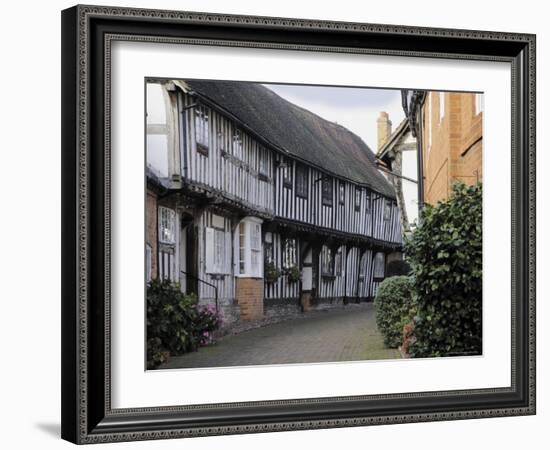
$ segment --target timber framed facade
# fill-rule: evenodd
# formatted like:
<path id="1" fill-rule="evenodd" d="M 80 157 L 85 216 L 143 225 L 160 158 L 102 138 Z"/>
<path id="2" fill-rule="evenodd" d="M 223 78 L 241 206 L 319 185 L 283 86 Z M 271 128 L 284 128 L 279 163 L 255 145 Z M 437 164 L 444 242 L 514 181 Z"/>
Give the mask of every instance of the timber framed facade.
<path id="1" fill-rule="evenodd" d="M 374 155 L 362 140 L 345 128 L 328 121 L 281 98 L 264 86 L 254 83 L 188 80 L 155 80 L 147 80 L 146 263 L 147 279 L 166 278 L 179 283 L 183 291 L 196 293 L 201 304 L 214 304 L 224 317 L 226 325 L 239 320 L 253 320 L 358 302 L 372 300 L 389 260 L 401 257 L 402 235 L 399 213 L 393 188 L 376 168 Z"/>

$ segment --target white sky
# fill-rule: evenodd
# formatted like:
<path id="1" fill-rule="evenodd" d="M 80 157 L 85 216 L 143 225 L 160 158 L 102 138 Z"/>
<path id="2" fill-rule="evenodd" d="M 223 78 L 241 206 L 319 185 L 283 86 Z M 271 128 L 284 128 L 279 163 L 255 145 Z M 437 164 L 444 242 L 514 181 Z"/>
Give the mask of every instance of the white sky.
<path id="1" fill-rule="evenodd" d="M 329 121 L 336 122 L 358 135 L 366 142 L 373 152 L 377 152 L 377 126 L 376 121 L 381 111 L 388 112 L 394 131 L 404 118 L 404 114 L 401 104 L 401 95 L 400 90 L 367 88 L 294 85 L 266 84 L 264 85 L 285 99 L 314 113 Z"/>

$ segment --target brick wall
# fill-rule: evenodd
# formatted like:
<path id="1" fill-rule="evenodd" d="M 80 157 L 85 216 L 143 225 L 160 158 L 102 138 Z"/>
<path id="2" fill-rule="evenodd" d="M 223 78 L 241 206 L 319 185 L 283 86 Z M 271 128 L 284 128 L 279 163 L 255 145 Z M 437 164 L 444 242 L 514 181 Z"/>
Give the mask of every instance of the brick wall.
<path id="1" fill-rule="evenodd" d="M 241 320 L 258 320 L 264 318 L 263 283 L 263 279 L 255 278 L 244 278 L 236 277 L 235 296 L 240 308 Z"/>
<path id="2" fill-rule="evenodd" d="M 145 234 L 146 243 L 150 245 L 152 249 L 152 254 L 151 263 L 152 269 L 151 271 L 153 279 L 157 277 L 157 201 L 157 195 L 153 192 L 147 190 L 145 210 L 146 217 Z"/>
<path id="3" fill-rule="evenodd" d="M 444 93 L 445 102 L 443 118 L 440 117 L 440 95 L 436 91 L 427 95 L 423 108 L 423 145 L 424 199 L 426 203 L 434 204 L 449 197 L 452 181 L 461 181 L 467 184 L 472 184 L 478 181 L 482 181 L 482 127 L 483 113 L 475 114 L 475 94 L 465 93 Z M 429 137 L 431 133 L 431 147 Z"/>

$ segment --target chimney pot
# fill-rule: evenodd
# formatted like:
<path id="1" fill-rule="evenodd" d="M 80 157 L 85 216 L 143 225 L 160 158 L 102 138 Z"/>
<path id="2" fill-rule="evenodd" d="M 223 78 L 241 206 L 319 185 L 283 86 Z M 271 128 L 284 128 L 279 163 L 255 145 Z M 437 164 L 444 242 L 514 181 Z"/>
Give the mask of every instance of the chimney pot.
<path id="1" fill-rule="evenodd" d="M 381 111 L 377 120 L 377 138 L 378 150 L 380 150 L 390 136 L 392 132 L 392 123 L 387 112 Z"/>

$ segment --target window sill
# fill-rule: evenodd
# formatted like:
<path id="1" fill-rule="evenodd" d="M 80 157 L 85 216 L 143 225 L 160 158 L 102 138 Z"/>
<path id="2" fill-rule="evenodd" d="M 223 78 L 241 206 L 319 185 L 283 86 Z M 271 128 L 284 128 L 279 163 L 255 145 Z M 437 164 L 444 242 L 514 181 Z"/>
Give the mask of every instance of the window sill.
<path id="1" fill-rule="evenodd" d="M 206 272 L 207 275 L 211 277 L 210 278 L 217 280 L 223 280 L 229 274 L 216 272 L 210 273 L 211 272 Z"/>
<path id="2" fill-rule="evenodd" d="M 263 280 L 263 276 L 254 275 L 250 274 L 236 274 L 235 277 L 238 278 L 243 278 Z"/>
<path id="3" fill-rule="evenodd" d="M 208 147 L 202 144 L 196 143 L 196 149 L 197 153 L 199 153 L 205 156 L 208 156 L 209 152 L 209 151 Z"/>
<path id="4" fill-rule="evenodd" d="M 260 181 L 269 182 L 271 181 L 270 177 L 266 174 L 260 172 L 258 175 L 258 178 Z"/>

